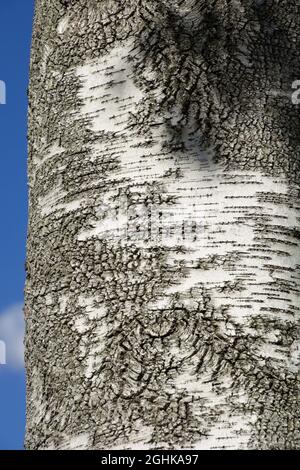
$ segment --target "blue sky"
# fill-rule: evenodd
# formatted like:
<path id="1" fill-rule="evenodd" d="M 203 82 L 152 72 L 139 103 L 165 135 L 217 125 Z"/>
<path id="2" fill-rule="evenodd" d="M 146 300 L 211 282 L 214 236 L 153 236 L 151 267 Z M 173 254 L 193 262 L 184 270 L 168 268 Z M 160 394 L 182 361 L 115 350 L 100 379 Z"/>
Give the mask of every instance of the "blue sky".
<path id="1" fill-rule="evenodd" d="M 27 187 L 26 168 L 27 146 L 26 142 L 27 124 L 27 94 L 30 46 L 33 14 L 34 0 L 0 0 L 0 79 L 6 83 L 6 105 L 0 105 L 0 156 L 1 160 L 0 183 L 0 207 L 1 213 L 0 248 L 0 340 L 4 338 L 7 348 L 7 365 L 0 365 L 0 450 L 7 449 L 22 449 L 23 445 L 25 421 L 25 378 L 21 360 L 22 348 L 22 323 L 21 316 L 23 300 L 25 248 L 27 215 Z"/>

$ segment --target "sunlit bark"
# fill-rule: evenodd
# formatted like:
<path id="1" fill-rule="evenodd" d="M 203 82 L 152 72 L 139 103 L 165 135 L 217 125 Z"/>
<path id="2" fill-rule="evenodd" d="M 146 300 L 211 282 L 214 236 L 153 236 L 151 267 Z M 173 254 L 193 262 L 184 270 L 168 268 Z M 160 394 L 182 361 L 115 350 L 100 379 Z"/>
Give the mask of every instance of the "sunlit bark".
<path id="1" fill-rule="evenodd" d="M 30 200 L 26 282 L 27 448 L 116 449 L 159 448 L 232 449 L 294 449 L 299 447 L 299 291 L 300 284 L 299 109 L 291 100 L 292 82 L 300 78 L 300 9 L 298 1 L 152 0 L 52 0 L 37 0 L 32 47 L 29 119 L 29 172 Z"/>

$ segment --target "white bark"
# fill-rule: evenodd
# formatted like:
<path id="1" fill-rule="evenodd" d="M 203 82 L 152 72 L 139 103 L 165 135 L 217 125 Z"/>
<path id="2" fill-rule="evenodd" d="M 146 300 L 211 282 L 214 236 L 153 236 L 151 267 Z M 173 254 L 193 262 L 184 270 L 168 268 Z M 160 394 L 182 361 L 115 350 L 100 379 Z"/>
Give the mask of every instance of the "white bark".
<path id="1" fill-rule="evenodd" d="M 49 15 L 47 1 L 37 0 L 32 50 L 29 134 L 30 219 L 29 223 L 26 294 L 28 403 L 27 448 L 114 449 L 158 448 L 233 449 L 290 449 L 299 447 L 299 266 L 299 142 L 297 109 L 287 96 L 271 94 L 272 89 L 288 89 L 292 52 L 281 53 L 284 45 L 300 31 L 299 23 L 291 24 L 278 35 L 270 32 L 282 18 L 282 2 L 232 2 L 214 1 L 211 7 L 201 1 L 162 2 L 106 1 L 52 2 Z"/>

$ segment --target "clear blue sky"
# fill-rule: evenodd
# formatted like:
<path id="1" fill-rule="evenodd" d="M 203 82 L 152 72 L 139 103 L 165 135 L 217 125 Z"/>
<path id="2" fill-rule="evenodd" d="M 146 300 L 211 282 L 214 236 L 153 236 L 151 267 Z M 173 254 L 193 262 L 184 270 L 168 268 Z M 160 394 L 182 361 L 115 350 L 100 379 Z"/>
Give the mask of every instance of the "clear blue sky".
<path id="1" fill-rule="evenodd" d="M 25 247 L 27 214 L 26 143 L 27 121 L 27 95 L 29 60 L 34 0 L 1 0 L 0 5 L 0 79 L 6 83 L 7 93 L 7 105 L 0 105 L 0 156 L 1 160 L 0 183 L 1 228 L 0 233 L 0 320 L 12 306 L 23 303 Z M 0 449 L 22 449 L 23 444 L 25 421 L 25 381 L 23 369 L 10 367 L 9 360 L 7 365 L 0 367 Z"/>

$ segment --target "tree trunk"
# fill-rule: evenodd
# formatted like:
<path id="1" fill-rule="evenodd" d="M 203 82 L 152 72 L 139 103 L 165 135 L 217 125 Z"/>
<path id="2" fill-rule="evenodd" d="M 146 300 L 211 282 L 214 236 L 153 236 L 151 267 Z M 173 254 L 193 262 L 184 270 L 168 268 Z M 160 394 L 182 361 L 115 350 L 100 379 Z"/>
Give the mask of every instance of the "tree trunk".
<path id="1" fill-rule="evenodd" d="M 26 443 L 27 449 L 299 449 L 299 296 L 300 280 L 299 106 L 291 102 L 292 82 L 300 78 L 300 9 L 298 0 L 125 0 L 36 0 L 29 98 L 29 216 L 26 297 L 27 424 Z"/>

